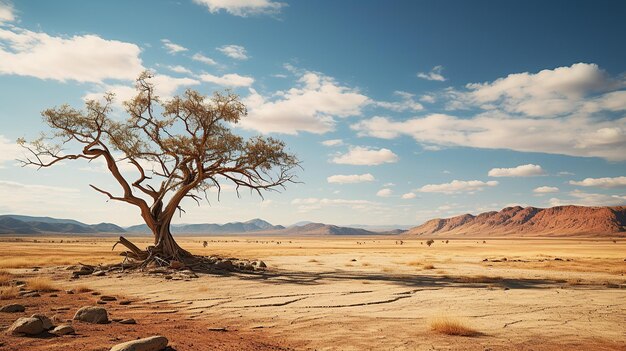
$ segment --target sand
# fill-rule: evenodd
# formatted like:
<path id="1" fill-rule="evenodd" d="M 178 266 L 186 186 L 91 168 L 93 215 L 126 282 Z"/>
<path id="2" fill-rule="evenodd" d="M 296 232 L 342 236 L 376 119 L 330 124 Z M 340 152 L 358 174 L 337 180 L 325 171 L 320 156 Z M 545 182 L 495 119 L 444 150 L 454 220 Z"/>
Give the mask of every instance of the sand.
<path id="1" fill-rule="evenodd" d="M 87 285 L 106 294 L 124 295 L 148 304 L 158 304 L 191 320 L 239 331 L 254 331 L 270 340 L 280 340 L 281 346 L 294 349 L 341 350 L 549 350 L 567 349 L 626 350 L 626 241 L 568 239 L 488 240 L 452 240 L 447 244 L 439 239 L 429 248 L 421 240 L 409 240 L 400 246 L 395 239 L 359 238 L 181 238 L 181 244 L 196 254 L 212 254 L 264 260 L 270 268 L 266 273 L 207 275 L 188 280 L 169 280 L 149 274 L 120 274 L 69 281 L 69 273 L 55 268 L 42 268 L 38 273 L 24 268 L 11 268 L 15 273 L 53 275 L 64 288 L 80 285 Z M 57 237 L 54 243 L 46 244 L 44 252 L 35 255 L 43 260 L 56 249 L 65 252 L 95 251 L 101 260 L 120 260 L 106 251 L 113 240 L 104 238 L 60 244 Z M 456 318 L 482 334 L 472 337 L 443 335 L 430 330 L 430 321 L 440 316 Z M 13 243 L 1 242 L 0 262 L 12 252 L 32 253 L 35 243 Z M 202 249 L 201 240 L 209 240 L 209 246 Z"/>

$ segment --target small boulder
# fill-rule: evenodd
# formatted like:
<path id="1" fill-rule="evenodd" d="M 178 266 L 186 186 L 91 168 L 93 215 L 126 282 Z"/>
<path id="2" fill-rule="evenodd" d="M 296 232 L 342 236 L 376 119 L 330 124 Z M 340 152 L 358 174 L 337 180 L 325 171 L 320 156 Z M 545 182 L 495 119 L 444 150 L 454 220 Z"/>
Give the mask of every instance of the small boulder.
<path id="1" fill-rule="evenodd" d="M 42 327 L 46 330 L 52 329 L 54 326 L 51 320 L 46 316 L 42 314 L 34 314 L 30 317 L 39 319 L 42 323 Z"/>
<path id="2" fill-rule="evenodd" d="M 129 305 L 133 302 L 129 300 L 123 300 L 118 303 L 121 305 Z"/>
<path id="3" fill-rule="evenodd" d="M 136 324 L 136 321 L 132 318 L 127 318 L 129 319 L 124 319 L 118 322 L 121 324 Z"/>
<path id="4" fill-rule="evenodd" d="M 22 295 L 24 297 L 40 297 L 41 295 L 37 292 L 29 292 Z"/>
<path id="5" fill-rule="evenodd" d="M 17 304 L 11 304 L 7 305 L 0 307 L 0 312 L 11 313 L 23 312 L 25 311 L 25 307 L 23 305 Z"/>
<path id="6" fill-rule="evenodd" d="M 105 308 L 94 306 L 86 306 L 79 309 L 72 319 L 84 322 L 98 324 L 105 324 L 109 322 L 108 318 L 108 314 Z"/>
<path id="7" fill-rule="evenodd" d="M 70 325 L 66 325 L 60 325 L 51 330 L 50 333 L 55 335 L 60 336 L 68 334 L 74 334 L 75 332 L 74 328 Z"/>
<path id="8" fill-rule="evenodd" d="M 14 335 L 36 335 L 42 333 L 44 330 L 43 325 L 41 320 L 37 318 L 27 318 L 23 317 L 18 319 L 8 328 L 7 333 Z"/>
<path id="9" fill-rule="evenodd" d="M 117 299 L 117 298 L 113 296 L 103 295 L 100 298 L 100 300 L 109 302 L 110 301 L 116 301 Z"/>
<path id="10" fill-rule="evenodd" d="M 261 268 L 265 268 L 268 266 L 264 263 L 266 262 L 260 261 L 259 260 L 258 266 Z"/>
<path id="11" fill-rule="evenodd" d="M 94 271 L 91 275 L 96 276 L 104 276 L 106 273 L 104 271 L 100 270 L 98 270 Z"/>
<path id="12" fill-rule="evenodd" d="M 168 339 L 163 336 L 153 336 L 147 338 L 135 340 L 130 341 L 113 346 L 109 351 L 158 351 L 162 350 L 166 348 L 168 344 Z"/>

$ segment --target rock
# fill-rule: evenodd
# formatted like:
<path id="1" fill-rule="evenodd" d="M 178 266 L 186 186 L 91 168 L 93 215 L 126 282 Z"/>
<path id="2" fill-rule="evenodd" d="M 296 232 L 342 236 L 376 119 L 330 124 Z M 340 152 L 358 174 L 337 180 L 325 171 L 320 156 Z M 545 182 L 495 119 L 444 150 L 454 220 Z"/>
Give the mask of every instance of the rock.
<path id="1" fill-rule="evenodd" d="M 109 351 L 158 351 L 162 350 L 166 348 L 168 343 L 168 339 L 163 336 L 152 336 L 144 339 L 134 340 L 119 344 L 112 347 Z"/>
<path id="2" fill-rule="evenodd" d="M 558 258 L 554 258 L 555 261 L 563 261 L 563 259 L 556 257 Z"/>
<path id="3" fill-rule="evenodd" d="M 100 298 L 100 300 L 105 301 L 116 301 L 117 299 L 117 298 L 113 296 L 103 295 Z"/>
<path id="4" fill-rule="evenodd" d="M 26 293 L 21 296 L 25 297 L 40 297 L 41 295 L 37 292 L 28 292 L 30 293 Z"/>
<path id="5" fill-rule="evenodd" d="M 102 305 L 104 305 L 108 303 L 105 301 L 99 300 L 95 303 Z"/>
<path id="6" fill-rule="evenodd" d="M 95 271 L 90 275 L 97 276 L 104 276 L 105 274 L 105 272 L 101 270 L 97 270 Z"/>
<path id="7" fill-rule="evenodd" d="M 118 322 L 121 324 L 136 324 L 136 321 L 132 318 L 127 318 L 129 319 L 124 319 Z"/>
<path id="8" fill-rule="evenodd" d="M 42 314 L 34 314 L 30 317 L 39 319 L 42 323 L 42 325 L 43 329 L 48 330 L 53 328 L 54 326 L 51 320 L 46 316 Z"/>
<path id="9" fill-rule="evenodd" d="M 49 297 L 58 297 L 58 295 L 56 294 L 50 294 Z"/>
<path id="10" fill-rule="evenodd" d="M 27 318 L 23 317 L 18 319 L 11 325 L 7 331 L 8 334 L 17 335 L 36 335 L 42 333 L 44 330 L 43 325 L 41 320 L 37 318 Z"/>
<path id="11" fill-rule="evenodd" d="M 267 266 L 263 261 L 259 261 L 258 266 L 261 268 L 266 268 Z"/>
<path id="12" fill-rule="evenodd" d="M 354 259 L 351 259 L 351 262 L 355 262 L 358 260 Z"/>
<path id="13" fill-rule="evenodd" d="M 65 322 L 64 318 L 62 318 L 62 316 L 58 314 L 54 314 L 56 315 L 53 315 L 51 319 L 52 319 L 52 321 L 57 323 L 61 323 Z"/>
<path id="14" fill-rule="evenodd" d="M 249 264 L 245 264 L 243 268 L 245 270 L 254 270 L 254 266 L 252 264 L 248 263 Z"/>
<path id="15" fill-rule="evenodd" d="M 171 275 L 166 275 L 164 278 L 167 280 L 169 280 L 173 278 Z"/>
<path id="16" fill-rule="evenodd" d="M 65 290 L 66 294 L 74 294 L 74 291 L 72 290 L 66 290 L 66 292 Z"/>
<path id="17" fill-rule="evenodd" d="M 102 295 L 100 294 L 102 293 L 95 291 L 91 293 L 91 295 L 96 296 Z"/>
<path id="18" fill-rule="evenodd" d="M 68 334 L 74 334 L 75 332 L 74 328 L 70 325 L 59 325 L 50 331 L 50 333 L 55 335 L 60 336 Z"/>
<path id="19" fill-rule="evenodd" d="M 119 304 L 122 305 L 129 305 L 133 302 L 129 300 L 122 300 L 124 301 L 120 301 Z"/>
<path id="20" fill-rule="evenodd" d="M 226 332 L 227 330 L 227 328 L 225 327 L 209 327 L 208 330 L 211 331 L 222 332 Z"/>
<path id="21" fill-rule="evenodd" d="M 108 318 L 108 314 L 105 308 L 94 306 L 86 306 L 79 309 L 72 319 L 84 322 L 98 324 L 104 324 L 109 322 Z"/>
<path id="22" fill-rule="evenodd" d="M 114 322 L 119 322 L 123 320 L 123 318 L 112 318 L 111 321 Z"/>
<path id="23" fill-rule="evenodd" d="M 7 305 L 0 307 L 0 312 L 10 313 L 23 312 L 25 311 L 25 307 L 23 305 L 17 304 L 11 304 Z"/>
<path id="24" fill-rule="evenodd" d="M 176 270 L 184 268 L 185 266 L 182 262 L 174 260 L 170 261 L 169 267 Z"/>

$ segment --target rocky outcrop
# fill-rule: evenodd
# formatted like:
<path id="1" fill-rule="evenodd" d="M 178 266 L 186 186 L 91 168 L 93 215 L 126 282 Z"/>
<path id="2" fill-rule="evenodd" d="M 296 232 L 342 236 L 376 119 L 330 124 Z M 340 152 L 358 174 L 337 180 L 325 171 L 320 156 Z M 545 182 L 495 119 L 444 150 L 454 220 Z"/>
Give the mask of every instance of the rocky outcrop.
<path id="1" fill-rule="evenodd" d="M 560 206 L 544 209 L 540 208 L 515 206 L 505 208 L 500 211 L 485 212 L 476 216 L 469 214 L 443 219 L 433 219 L 409 230 L 405 236 L 448 236 L 452 237 L 515 236 L 552 236 L 556 237 L 575 236 L 601 236 L 622 237 L 626 236 L 626 207 L 595 207 L 573 206 Z"/>

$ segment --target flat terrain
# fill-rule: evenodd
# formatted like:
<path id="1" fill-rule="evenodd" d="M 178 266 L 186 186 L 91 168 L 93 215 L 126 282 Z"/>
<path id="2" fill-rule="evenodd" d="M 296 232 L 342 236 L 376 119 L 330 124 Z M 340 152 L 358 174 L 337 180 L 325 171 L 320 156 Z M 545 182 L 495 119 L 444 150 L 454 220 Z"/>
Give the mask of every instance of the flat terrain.
<path id="1" fill-rule="evenodd" d="M 201 275 L 193 279 L 165 279 L 163 275 L 110 273 L 103 277 L 85 277 L 75 281 L 69 281 L 70 272 L 58 267 L 70 264 L 120 262 L 120 257 L 111 248 L 114 238 L 64 238 L 41 237 L 12 241 L 3 237 L 0 242 L 0 268 L 24 277 L 48 275 L 63 289 L 87 286 L 105 294 L 128 297 L 146 306 L 157 306 L 163 319 L 167 311 L 180 317 L 178 323 L 196 323 L 202 334 L 207 326 L 222 327 L 241 341 L 244 350 L 250 337 L 274 341 L 262 347 L 328 350 L 546 350 L 570 349 L 591 350 L 626 350 L 626 241 L 605 239 L 508 239 L 438 240 L 429 248 L 423 240 L 405 240 L 402 246 L 396 239 L 362 238 L 274 238 L 240 237 L 180 238 L 181 245 L 197 254 L 264 260 L 270 268 L 265 272 Z M 471 336 L 453 336 L 431 330 L 432 321 L 442 317 L 458 320 L 477 332 Z M 176 330 L 155 322 L 152 334 L 162 334 L 172 338 Z M 134 319 L 142 321 L 141 312 L 156 318 L 148 309 L 137 309 Z M 140 247 L 149 244 L 149 238 L 133 239 Z M 175 350 L 202 350 L 178 343 Z M 28 348 L 34 350 L 54 350 L 47 341 L 48 348 Z M 209 240 L 208 248 L 202 248 L 202 240 Z M 42 266 L 39 271 L 33 272 L 34 266 Z"/>

